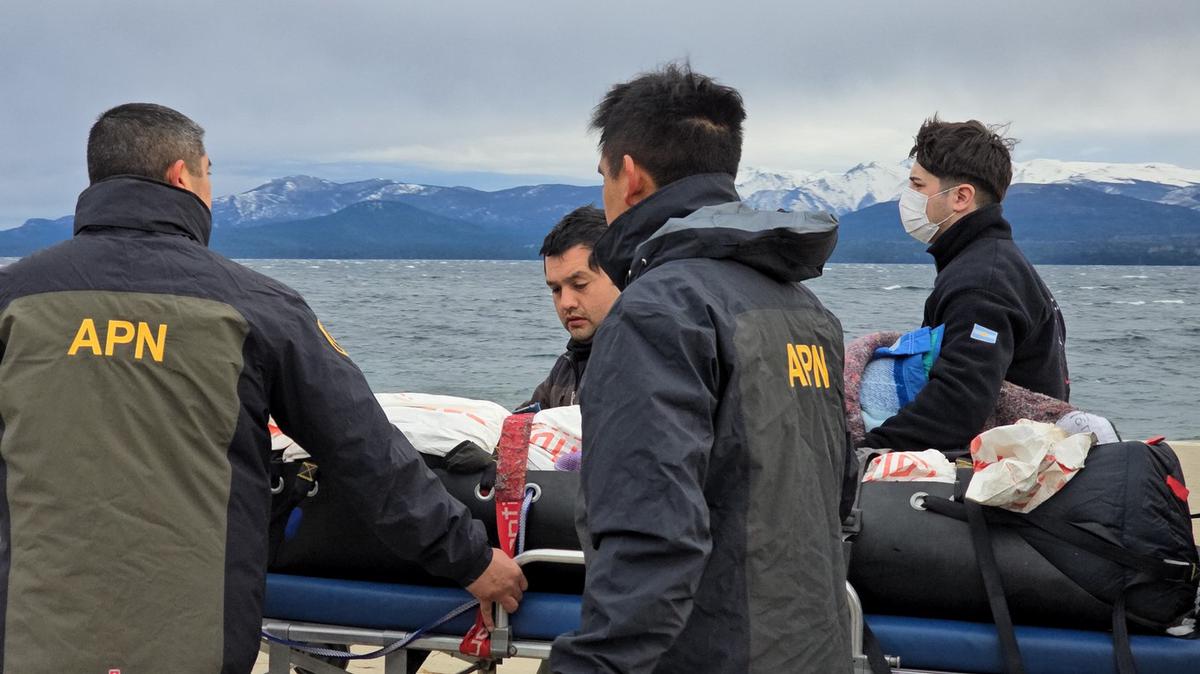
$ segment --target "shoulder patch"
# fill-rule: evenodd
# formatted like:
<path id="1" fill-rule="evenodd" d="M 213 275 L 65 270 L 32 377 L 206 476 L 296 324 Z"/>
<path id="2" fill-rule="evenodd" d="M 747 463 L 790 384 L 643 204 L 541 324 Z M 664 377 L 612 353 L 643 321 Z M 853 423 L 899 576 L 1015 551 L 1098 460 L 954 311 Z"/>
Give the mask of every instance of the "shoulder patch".
<path id="1" fill-rule="evenodd" d="M 998 337 L 998 332 L 976 323 L 973 327 L 970 337 L 975 340 L 991 344 L 995 344 Z"/>
<path id="2" fill-rule="evenodd" d="M 317 326 L 322 335 L 326 338 L 330 345 L 339 353 L 344 356 L 349 357 L 348 353 L 343 349 L 340 345 L 330 334 L 319 320 L 317 322 Z"/>

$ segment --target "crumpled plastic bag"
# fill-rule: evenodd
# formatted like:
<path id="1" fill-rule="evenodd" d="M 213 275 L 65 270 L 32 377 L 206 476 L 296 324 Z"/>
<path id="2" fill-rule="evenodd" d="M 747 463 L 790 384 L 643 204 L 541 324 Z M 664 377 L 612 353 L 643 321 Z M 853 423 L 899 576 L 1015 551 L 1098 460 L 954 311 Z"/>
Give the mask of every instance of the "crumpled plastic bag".
<path id="1" fill-rule="evenodd" d="M 997 506 L 1016 512 L 1028 513 L 1059 491 L 1084 466 L 1087 455 L 1097 440 L 1092 433 L 1071 434 L 1053 424 L 1021 419 L 1015 424 L 993 428 L 975 437 L 970 446 L 974 467 L 974 473 L 965 494 L 966 498 L 984 505 Z"/>
<path id="2" fill-rule="evenodd" d="M 895 482 L 924 481 L 950 483 L 955 483 L 955 468 L 942 452 L 934 449 L 930 449 L 919 452 L 913 451 L 889 452 L 878 456 L 873 459 L 864 473 L 863 482 Z"/>

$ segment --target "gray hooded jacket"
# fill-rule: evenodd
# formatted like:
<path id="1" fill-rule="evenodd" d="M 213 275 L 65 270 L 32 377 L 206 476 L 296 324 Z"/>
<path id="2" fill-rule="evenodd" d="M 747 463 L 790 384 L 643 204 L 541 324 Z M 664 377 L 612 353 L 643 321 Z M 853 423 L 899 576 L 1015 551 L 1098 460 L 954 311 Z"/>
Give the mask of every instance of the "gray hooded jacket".
<path id="1" fill-rule="evenodd" d="M 692 176 L 666 186 L 617 219 L 595 248 L 599 261 L 623 292 L 595 337 L 582 395 L 584 446 L 581 478 L 590 546 L 580 632 L 557 639 L 550 663 L 553 672 L 841 672 L 850 666 L 838 508 L 845 449 L 842 366 L 843 344 L 841 325 L 799 281 L 817 276 L 836 242 L 836 218 L 822 214 L 757 212 L 741 204 L 727 174 Z"/>

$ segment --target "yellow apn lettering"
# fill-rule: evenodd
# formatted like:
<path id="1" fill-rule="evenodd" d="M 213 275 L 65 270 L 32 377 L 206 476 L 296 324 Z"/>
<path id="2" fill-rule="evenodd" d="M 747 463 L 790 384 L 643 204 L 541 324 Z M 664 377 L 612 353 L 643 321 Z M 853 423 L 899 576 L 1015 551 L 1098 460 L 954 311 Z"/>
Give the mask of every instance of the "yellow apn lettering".
<path id="1" fill-rule="evenodd" d="M 796 348 L 800 363 L 805 374 L 811 376 L 812 372 L 812 353 L 810 345 L 797 344 Z M 803 384 L 807 386 L 811 384 L 807 379 Z"/>
<path id="2" fill-rule="evenodd" d="M 113 356 L 115 346 L 118 344 L 127 344 L 132 342 L 134 338 L 135 332 L 133 323 L 128 321 L 114 320 L 109 320 L 107 326 L 104 356 Z"/>
<path id="3" fill-rule="evenodd" d="M 145 347 L 149 349 L 153 360 L 161 363 L 164 357 L 167 328 L 166 324 L 159 324 L 156 338 L 152 335 L 150 326 L 145 322 L 139 322 L 137 329 L 137 340 L 135 348 L 135 359 L 142 359 Z"/>
<path id="4" fill-rule="evenodd" d="M 799 379 L 802 386 L 809 386 L 810 384 L 802 366 L 800 356 L 798 355 L 796 345 L 787 344 L 788 356 L 789 383 L 793 389 L 796 385 L 796 380 Z"/>
<path id="5" fill-rule="evenodd" d="M 813 359 L 813 376 L 814 386 L 830 388 L 830 381 L 823 346 L 813 345 L 812 349 Z"/>
<path id="6" fill-rule="evenodd" d="M 97 356 L 101 355 L 101 350 L 100 343 L 93 319 L 89 318 L 84 318 L 71 345 L 67 353 L 68 356 L 74 356 L 80 348 L 87 348 L 91 350 L 93 354 Z"/>

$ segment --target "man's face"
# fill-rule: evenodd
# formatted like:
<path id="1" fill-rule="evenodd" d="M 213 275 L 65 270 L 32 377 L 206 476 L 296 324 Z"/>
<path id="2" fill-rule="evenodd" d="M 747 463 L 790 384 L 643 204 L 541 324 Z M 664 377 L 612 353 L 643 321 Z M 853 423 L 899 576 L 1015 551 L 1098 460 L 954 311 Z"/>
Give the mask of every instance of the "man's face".
<path id="1" fill-rule="evenodd" d="M 928 171 L 918 163 L 914 162 L 910 172 L 909 185 L 912 189 L 929 197 L 926 208 L 926 215 L 930 222 L 937 223 L 942 223 L 939 227 L 939 234 L 949 227 L 957 218 L 951 203 L 952 199 L 952 192 L 939 193 L 954 185 L 942 185 L 941 180 Z"/>
<path id="2" fill-rule="evenodd" d="M 625 189 L 620 176 L 613 176 L 608 161 L 602 156 L 598 166 L 598 170 L 603 179 L 602 198 L 607 222 L 610 224 L 629 208 L 624 197 Z"/>
<path id="3" fill-rule="evenodd" d="M 194 193 L 211 209 L 212 205 L 211 162 L 207 154 L 200 159 L 200 175 L 195 175 L 185 166 L 185 170 L 189 176 L 191 184 L 188 189 Z"/>
<path id="4" fill-rule="evenodd" d="M 547 256 L 544 261 L 546 283 L 551 290 L 555 307 L 558 317 L 573 339 L 580 342 L 589 342 L 620 293 L 603 271 L 591 269 L 587 264 L 592 250 L 580 244 L 570 248 L 559 256 Z"/>

